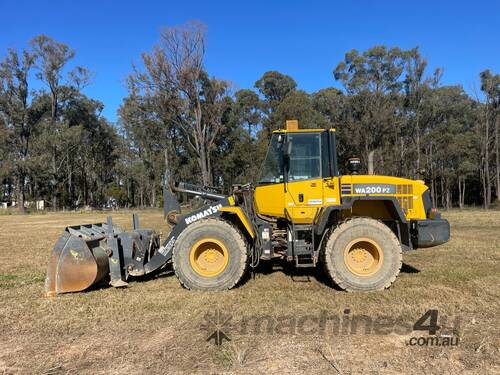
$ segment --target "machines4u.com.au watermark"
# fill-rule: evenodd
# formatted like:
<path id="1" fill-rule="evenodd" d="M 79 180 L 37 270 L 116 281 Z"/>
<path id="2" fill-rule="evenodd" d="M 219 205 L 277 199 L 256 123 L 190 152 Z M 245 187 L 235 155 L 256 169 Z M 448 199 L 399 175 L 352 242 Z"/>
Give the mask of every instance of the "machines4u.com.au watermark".
<path id="1" fill-rule="evenodd" d="M 357 314 L 346 308 L 342 313 L 334 314 L 326 310 L 322 310 L 314 314 L 277 315 L 263 314 L 239 316 L 235 317 L 229 312 L 217 309 L 204 315 L 201 327 L 207 334 L 206 340 L 220 346 L 226 341 L 231 341 L 231 337 L 238 336 L 286 335 L 327 336 L 364 335 L 386 335 L 395 334 L 410 337 L 405 339 L 405 344 L 409 346 L 447 346 L 451 347 L 458 346 L 461 321 L 459 317 L 440 316 L 438 310 L 432 309 L 428 310 L 412 322 L 399 317 L 383 316 L 374 317 L 363 314 Z"/>

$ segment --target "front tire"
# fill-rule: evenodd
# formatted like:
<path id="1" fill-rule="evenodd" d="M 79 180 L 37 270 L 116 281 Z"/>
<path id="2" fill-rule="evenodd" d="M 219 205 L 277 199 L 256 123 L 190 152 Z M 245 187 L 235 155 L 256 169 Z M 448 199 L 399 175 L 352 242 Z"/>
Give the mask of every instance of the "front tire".
<path id="1" fill-rule="evenodd" d="M 402 264 L 402 248 L 400 242 L 390 228 L 381 222 L 370 218 L 354 218 L 343 223 L 332 231 L 322 252 L 324 265 L 327 273 L 335 284 L 347 291 L 362 291 L 367 292 L 381 290 L 389 287 L 395 280 L 400 271 Z"/>
<path id="2" fill-rule="evenodd" d="M 224 290 L 231 289 L 239 282 L 247 267 L 248 253 L 248 246 L 240 231 L 228 222 L 217 218 L 208 218 L 189 225 L 181 234 L 175 244 L 173 254 L 173 267 L 177 277 L 183 286 L 189 289 L 204 290 Z"/>

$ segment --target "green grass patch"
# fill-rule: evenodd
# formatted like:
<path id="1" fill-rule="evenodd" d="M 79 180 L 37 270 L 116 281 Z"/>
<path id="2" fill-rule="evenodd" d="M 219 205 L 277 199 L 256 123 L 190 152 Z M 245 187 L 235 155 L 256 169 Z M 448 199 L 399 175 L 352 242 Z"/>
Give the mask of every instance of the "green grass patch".
<path id="1" fill-rule="evenodd" d="M 44 274 L 40 272 L 33 272 L 29 273 L 22 274 L 8 273 L 0 273 L 0 289 L 9 289 L 26 285 L 36 284 L 43 283 L 45 278 Z"/>

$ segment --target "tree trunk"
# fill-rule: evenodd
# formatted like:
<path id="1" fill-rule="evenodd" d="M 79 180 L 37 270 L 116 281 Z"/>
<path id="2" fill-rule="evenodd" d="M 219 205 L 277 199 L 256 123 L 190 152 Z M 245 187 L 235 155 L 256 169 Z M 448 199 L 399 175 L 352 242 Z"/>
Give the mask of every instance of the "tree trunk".
<path id="1" fill-rule="evenodd" d="M 53 178 L 51 186 L 52 190 L 52 202 L 53 210 L 56 211 L 58 207 L 57 196 L 57 184 L 58 186 L 57 177 L 57 158 L 56 140 L 55 140 L 57 133 L 56 124 L 58 99 L 57 94 L 57 89 L 53 85 L 49 83 L 50 88 L 51 92 L 51 124 L 52 130 L 54 137 L 50 142 L 54 142 L 52 149 L 52 168 Z"/>
<path id="2" fill-rule="evenodd" d="M 441 205 L 444 209 L 446 206 L 445 192 L 444 183 L 444 178 L 442 177 L 440 178 L 441 192 Z"/>
<path id="3" fill-rule="evenodd" d="M 430 174 L 431 182 L 431 198 L 433 207 L 437 207 L 436 192 L 436 181 L 434 171 L 434 166 L 432 154 L 432 143 L 430 143 L 429 147 L 429 151 L 428 153 Z"/>
<path id="4" fill-rule="evenodd" d="M 496 174 L 496 200 L 500 202 L 500 166 L 499 145 L 499 129 L 500 115 L 498 114 L 496 115 L 495 128 L 495 152 Z"/>
<path id="5" fill-rule="evenodd" d="M 458 195 L 459 208 L 462 209 L 465 207 L 465 199 L 466 181 L 466 177 L 464 176 L 458 176 L 458 189 L 459 197 Z"/>
<path id="6" fill-rule="evenodd" d="M 483 193 L 483 207 L 484 209 L 488 209 L 489 208 L 487 204 L 487 192 L 485 172 L 484 163 L 484 156 L 483 156 L 480 168 L 480 177 Z"/>
<path id="7" fill-rule="evenodd" d="M 168 179 L 169 183 L 171 183 L 170 178 L 167 178 L 167 176 L 169 177 L 171 176 L 170 172 L 169 161 L 169 153 L 168 146 L 166 146 L 164 152 L 164 166 L 165 168 L 164 173 L 165 179 Z"/>
<path id="8" fill-rule="evenodd" d="M 22 175 L 16 177 L 16 183 L 15 181 L 16 189 L 16 198 L 19 212 L 23 213 L 25 212 L 24 199 L 24 176 Z"/>
<path id="9" fill-rule="evenodd" d="M 434 179 L 431 182 L 431 195 L 432 207 L 437 207 L 436 194 L 436 187 L 435 189 L 436 183 Z"/>
<path id="10" fill-rule="evenodd" d="M 88 192 L 87 175 L 85 165 L 84 163 L 82 172 L 83 176 L 83 197 L 84 205 L 87 206 L 88 204 Z"/>
<path id="11" fill-rule="evenodd" d="M 156 206 L 156 190 L 154 182 L 153 183 L 152 187 L 151 196 L 150 207 L 152 207 L 152 208 Z"/>
<path id="12" fill-rule="evenodd" d="M 416 126 L 416 149 L 417 153 L 416 166 L 416 172 L 417 176 L 419 174 L 420 166 L 420 136 L 419 119 L 417 115 Z"/>
<path id="13" fill-rule="evenodd" d="M 53 211 L 57 211 L 57 176 L 56 155 L 56 149 L 55 144 L 52 149 L 52 172 L 53 174 L 51 184 L 52 205 Z"/>
<path id="14" fill-rule="evenodd" d="M 209 175 L 207 167 L 207 145 L 206 130 L 202 123 L 202 112 L 200 99 L 196 97 L 196 103 L 194 111 L 195 123 L 195 130 L 194 134 L 195 142 L 195 147 L 198 154 L 198 166 L 199 164 L 202 180 L 202 186 L 210 186 Z"/>
<path id="15" fill-rule="evenodd" d="M 404 174 L 404 139 L 402 135 L 400 137 L 400 152 L 399 169 L 398 174 L 399 176 L 403 176 Z"/>
<path id="16" fill-rule="evenodd" d="M 214 184 L 212 167 L 210 151 L 207 151 L 207 170 L 208 176 L 209 186 L 213 186 Z"/>
<path id="17" fill-rule="evenodd" d="M 486 115 L 485 137 L 484 144 L 485 156 L 484 154 L 485 162 L 484 166 L 485 180 L 486 189 L 485 202 L 485 208 L 488 209 L 491 204 L 491 183 L 489 163 L 490 154 L 489 153 L 489 125 L 488 112 Z"/>
<path id="18" fill-rule="evenodd" d="M 52 84 L 51 87 L 51 115 L 52 125 L 54 125 L 56 121 L 57 113 L 57 106 L 58 102 L 57 89 L 52 87 Z"/>
<path id="19" fill-rule="evenodd" d="M 69 161 L 70 159 L 68 154 L 67 158 L 68 162 L 67 163 L 67 172 L 68 188 L 67 186 L 68 195 L 69 207 L 72 208 L 74 207 L 73 192 L 73 185 L 72 176 L 71 165 Z"/>
<path id="20" fill-rule="evenodd" d="M 459 202 L 459 208 L 462 209 L 463 209 L 462 196 L 462 186 L 461 182 L 462 178 L 461 176 L 458 176 L 458 184 Z"/>
<path id="21" fill-rule="evenodd" d="M 127 190 L 126 188 L 127 192 L 127 200 L 126 207 L 129 208 L 130 203 L 131 199 L 130 188 L 130 182 L 128 178 L 126 181 Z"/>
<path id="22" fill-rule="evenodd" d="M 202 182 L 203 186 L 210 186 L 209 180 L 209 176 L 207 166 L 207 157 L 205 145 L 200 145 L 200 155 L 198 159 L 201 172 L 202 176 Z"/>
<path id="23" fill-rule="evenodd" d="M 451 209 L 452 205 L 452 195 L 451 190 L 449 186 L 447 186 L 446 193 L 446 208 L 447 210 Z"/>
<path id="24" fill-rule="evenodd" d="M 368 152 L 368 175 L 373 175 L 374 173 L 374 155 L 375 151 L 373 150 L 372 150 Z"/>
<path id="25" fill-rule="evenodd" d="M 465 176 L 462 180 L 462 184 L 463 184 L 461 191 L 462 191 L 462 196 L 458 198 L 461 200 L 461 207 L 463 208 L 465 205 L 465 198 L 466 184 L 466 180 Z"/>

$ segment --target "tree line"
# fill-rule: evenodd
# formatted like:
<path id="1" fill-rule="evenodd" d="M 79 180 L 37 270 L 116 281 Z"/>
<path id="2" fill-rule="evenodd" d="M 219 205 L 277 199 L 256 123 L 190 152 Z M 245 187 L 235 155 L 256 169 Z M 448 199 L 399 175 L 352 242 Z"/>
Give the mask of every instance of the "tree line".
<path id="1" fill-rule="evenodd" d="M 83 94 L 84 87 L 91 83 L 92 75 L 85 67 L 71 66 L 75 51 L 68 46 L 44 35 L 37 36 L 21 51 L 9 49 L 0 64 L 0 201 L 17 201 L 18 209 L 23 210 L 25 201 L 44 199 L 52 209 L 75 208 L 84 206 L 101 207 L 111 200 L 122 207 L 160 206 L 162 177 L 167 173 L 175 180 L 201 184 L 229 192 L 232 184 L 251 182 L 257 178 L 272 131 L 283 127 L 286 119 L 297 119 L 303 128 L 337 128 L 339 164 L 343 171 L 347 157 L 361 157 L 366 172 L 423 179 L 430 185 L 432 202 L 437 207 L 476 205 L 490 208 L 500 197 L 499 127 L 500 117 L 500 75 L 487 70 L 479 73 L 480 88 L 470 96 L 460 85 L 441 84 L 442 69 L 429 70 L 427 61 L 417 47 L 409 50 L 379 45 L 363 51 L 349 50 L 342 61 L 332 65 L 333 77 L 342 88 L 327 87 L 311 94 L 300 90 L 292 77 L 277 71 L 267 71 L 255 83 L 254 87 L 236 90 L 230 81 L 211 76 L 205 67 L 206 35 L 205 25 L 191 22 L 182 26 L 162 29 L 159 44 L 140 56 L 140 64 L 132 66 L 127 81 L 127 94 L 118 111 L 118 122 L 112 125 L 102 114 L 104 104 Z"/>

